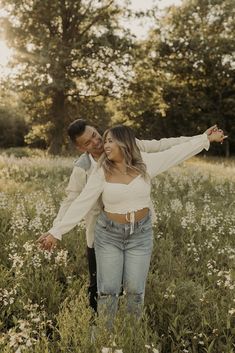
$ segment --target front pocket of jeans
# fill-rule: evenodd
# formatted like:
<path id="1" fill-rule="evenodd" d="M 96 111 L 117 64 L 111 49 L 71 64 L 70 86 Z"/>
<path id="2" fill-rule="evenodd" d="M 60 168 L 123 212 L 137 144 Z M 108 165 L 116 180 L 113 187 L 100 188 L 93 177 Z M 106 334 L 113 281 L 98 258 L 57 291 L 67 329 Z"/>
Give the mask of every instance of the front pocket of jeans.
<path id="1" fill-rule="evenodd" d="M 97 225 L 102 228 L 105 229 L 107 229 L 108 225 L 104 220 L 102 220 L 98 219 L 97 221 Z"/>

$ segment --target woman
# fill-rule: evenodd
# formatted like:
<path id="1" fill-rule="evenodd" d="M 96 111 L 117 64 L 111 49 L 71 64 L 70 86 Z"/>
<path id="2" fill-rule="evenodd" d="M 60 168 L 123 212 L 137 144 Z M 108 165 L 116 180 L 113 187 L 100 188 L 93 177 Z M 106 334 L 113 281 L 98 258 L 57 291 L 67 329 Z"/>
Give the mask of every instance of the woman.
<path id="1" fill-rule="evenodd" d="M 104 206 L 104 210 L 98 218 L 95 230 L 95 249 L 97 264 L 98 304 L 98 311 L 107 313 L 108 327 L 112 328 L 112 323 L 117 309 L 118 299 L 122 283 L 127 296 L 127 303 L 128 311 L 140 318 L 144 297 L 145 285 L 151 257 L 153 235 L 150 211 L 150 201 L 151 179 L 160 173 L 200 152 L 204 149 L 208 150 L 211 141 L 222 142 L 225 137 L 221 130 L 214 131 L 208 136 L 204 134 L 194 137 L 189 141 L 173 147 L 166 151 L 148 154 L 140 152 L 136 144 L 134 133 L 130 128 L 120 125 L 107 130 L 104 135 L 104 148 L 105 152 L 101 158 L 96 169 L 92 173 L 84 190 L 69 208 L 61 222 L 48 232 L 58 239 L 64 234 L 73 228 L 86 214 L 101 195 Z"/>

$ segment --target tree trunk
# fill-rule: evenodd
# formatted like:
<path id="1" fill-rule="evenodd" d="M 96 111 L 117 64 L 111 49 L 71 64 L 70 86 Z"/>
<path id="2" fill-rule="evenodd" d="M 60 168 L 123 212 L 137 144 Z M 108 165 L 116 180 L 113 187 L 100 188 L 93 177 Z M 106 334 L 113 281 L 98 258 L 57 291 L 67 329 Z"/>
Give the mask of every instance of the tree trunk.
<path id="1" fill-rule="evenodd" d="M 228 140 L 225 140 L 225 154 L 226 158 L 229 158 L 230 156 L 230 145 Z"/>
<path id="2" fill-rule="evenodd" d="M 48 151 L 49 153 L 53 155 L 57 155 L 61 153 L 62 148 L 64 141 L 65 118 L 65 96 L 63 91 L 56 91 L 52 99 L 51 116 L 52 127 L 50 131 L 50 145 Z"/>

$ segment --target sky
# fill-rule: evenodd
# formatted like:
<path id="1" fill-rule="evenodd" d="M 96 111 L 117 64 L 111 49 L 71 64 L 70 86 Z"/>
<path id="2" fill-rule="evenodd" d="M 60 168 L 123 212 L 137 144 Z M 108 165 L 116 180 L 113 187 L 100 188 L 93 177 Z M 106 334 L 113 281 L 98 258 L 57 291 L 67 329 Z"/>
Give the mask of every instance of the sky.
<path id="1" fill-rule="evenodd" d="M 181 0 L 131 0 L 130 8 L 137 11 L 140 10 L 144 11 L 153 7 L 153 5 L 157 5 L 161 10 L 168 6 L 173 5 L 179 5 L 181 2 Z M 149 29 L 151 28 L 151 22 L 142 20 L 140 21 L 132 19 L 132 21 L 127 23 L 122 23 L 126 26 L 131 29 L 134 35 L 135 34 L 137 38 L 142 39 L 146 37 Z M 12 53 L 10 49 L 9 49 L 4 41 L 0 39 L 0 75 L 7 71 L 6 66 L 10 58 Z M 0 9 L 0 15 L 4 14 Z M 124 0 L 120 0 L 121 3 Z"/>
<path id="2" fill-rule="evenodd" d="M 150 8 L 154 5 L 156 5 L 160 8 L 162 9 L 165 7 L 173 5 L 179 5 L 181 2 L 181 0 L 131 0 L 132 8 L 140 10 L 144 10 Z"/>
<path id="3" fill-rule="evenodd" d="M 164 10 L 166 7 L 174 5 L 176 6 L 181 4 L 182 0 L 130 0 L 131 2 L 131 6 L 130 4 L 131 9 L 136 10 L 144 11 L 150 9 L 154 6 L 157 6 L 160 10 Z M 136 37 L 140 39 L 144 39 L 147 35 L 149 29 L 151 28 L 152 24 L 150 20 L 136 20 L 132 19 L 131 23 L 126 24 L 124 23 L 136 36 Z M 122 2 L 122 0 L 119 1 Z"/>

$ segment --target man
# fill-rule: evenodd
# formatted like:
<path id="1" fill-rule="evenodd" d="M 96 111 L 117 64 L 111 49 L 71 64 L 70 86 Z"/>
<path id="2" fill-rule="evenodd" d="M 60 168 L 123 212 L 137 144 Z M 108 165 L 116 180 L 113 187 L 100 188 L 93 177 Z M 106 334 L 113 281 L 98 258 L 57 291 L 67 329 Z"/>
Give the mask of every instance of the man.
<path id="1" fill-rule="evenodd" d="M 99 158 L 103 152 L 103 145 L 102 138 L 96 128 L 90 125 L 85 120 L 79 119 L 70 124 L 68 130 L 68 134 L 71 140 L 77 149 L 83 153 L 75 163 L 66 191 L 67 196 L 62 202 L 58 213 L 53 223 L 53 226 L 60 222 L 71 204 L 83 190 L 90 175 Z M 97 296 L 96 273 L 96 263 L 93 245 L 94 241 L 94 232 L 96 220 L 101 210 L 101 202 L 97 202 L 92 209 L 86 216 L 85 220 L 86 228 L 87 253 L 90 281 L 88 291 L 89 295 L 90 305 L 97 312 L 97 304 L 96 300 Z M 191 137 L 181 137 L 177 138 L 172 138 L 157 140 L 153 140 L 149 141 L 145 140 L 137 140 L 138 147 L 144 152 L 156 152 L 165 150 L 175 145 L 188 141 Z M 38 240 L 41 248 L 49 251 L 56 246 L 57 240 L 49 232 L 42 235 Z M 209 135 L 213 129 L 218 129 L 214 126 L 205 132 Z"/>

